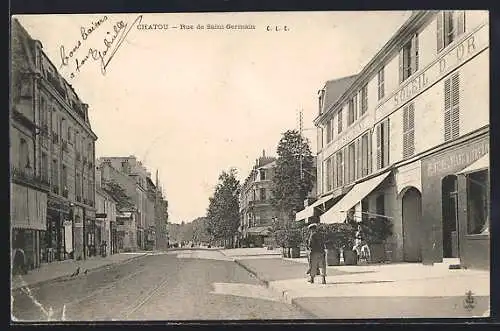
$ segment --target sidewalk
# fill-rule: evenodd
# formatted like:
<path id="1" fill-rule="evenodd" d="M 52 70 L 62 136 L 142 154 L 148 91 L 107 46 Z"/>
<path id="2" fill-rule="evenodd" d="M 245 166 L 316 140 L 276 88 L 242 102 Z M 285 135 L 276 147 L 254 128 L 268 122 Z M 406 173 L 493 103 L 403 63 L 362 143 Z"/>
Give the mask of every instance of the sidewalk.
<path id="1" fill-rule="evenodd" d="M 348 319 L 371 318 L 393 318 L 410 317 L 414 318 L 473 317 L 487 316 L 489 310 L 490 284 L 490 275 L 489 271 L 471 270 L 448 270 L 448 263 L 440 263 L 433 266 L 426 266 L 416 263 L 402 263 L 350 266 L 337 266 L 327 267 L 327 285 L 322 285 L 318 276 L 315 284 L 308 284 L 306 276 L 307 258 L 285 259 L 281 258 L 267 259 L 236 259 L 236 262 L 252 273 L 287 301 L 320 318 L 339 318 Z M 470 297 L 465 294 L 472 290 Z"/>
<path id="2" fill-rule="evenodd" d="M 132 260 L 146 255 L 148 252 L 138 252 L 136 253 L 122 253 L 110 255 L 106 257 L 93 257 L 86 260 L 78 261 L 73 260 L 57 261 L 48 264 L 44 264 L 38 269 L 31 270 L 25 275 L 17 275 L 11 278 L 11 289 L 14 290 L 24 286 L 34 287 L 49 282 L 68 277 L 80 267 L 80 271 L 82 274 L 85 270 L 94 271 L 113 265 L 131 261 Z"/>
<path id="3" fill-rule="evenodd" d="M 224 249 L 220 249 L 221 253 L 228 257 L 231 257 L 237 259 L 241 259 L 252 258 L 250 259 L 269 257 L 275 258 L 281 255 L 281 249 L 277 249 L 269 250 L 266 248 L 259 247 L 257 248 L 242 248 Z"/>

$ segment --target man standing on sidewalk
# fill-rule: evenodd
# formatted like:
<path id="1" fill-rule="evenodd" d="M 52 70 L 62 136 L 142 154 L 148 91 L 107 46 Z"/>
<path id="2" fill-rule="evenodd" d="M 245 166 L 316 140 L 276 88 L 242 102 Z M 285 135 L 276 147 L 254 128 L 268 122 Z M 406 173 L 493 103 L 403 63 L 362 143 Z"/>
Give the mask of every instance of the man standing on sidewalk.
<path id="1" fill-rule="evenodd" d="M 325 244 L 324 239 L 320 232 L 318 232 L 317 226 L 316 222 L 308 226 L 311 232 L 309 238 L 308 243 L 308 247 L 310 251 L 310 277 L 309 282 L 314 284 L 314 278 L 318 273 L 318 269 L 321 268 L 322 278 L 322 284 L 326 284 L 326 265 L 325 248 Z"/>

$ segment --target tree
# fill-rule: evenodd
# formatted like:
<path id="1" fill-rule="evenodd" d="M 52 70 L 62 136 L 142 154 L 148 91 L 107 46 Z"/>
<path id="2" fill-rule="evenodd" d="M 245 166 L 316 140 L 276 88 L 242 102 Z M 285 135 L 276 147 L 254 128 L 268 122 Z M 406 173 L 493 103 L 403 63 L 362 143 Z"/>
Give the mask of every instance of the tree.
<path id="1" fill-rule="evenodd" d="M 239 225 L 239 202 L 240 184 L 236 177 L 236 169 L 232 168 L 229 172 L 223 171 L 219 176 L 219 180 L 214 192 L 213 196 L 209 198 L 209 206 L 207 212 L 207 231 L 215 240 L 224 240 L 232 242 L 233 237 L 237 233 Z"/>
<path id="2" fill-rule="evenodd" d="M 192 240 L 196 242 L 209 242 L 210 240 L 210 235 L 208 232 L 208 222 L 206 218 L 204 217 L 199 217 L 192 221 L 193 233 L 193 235 Z"/>
<path id="3" fill-rule="evenodd" d="M 125 189 L 120 186 L 119 184 L 112 180 L 104 182 L 106 183 L 103 186 L 103 190 L 105 191 L 113 197 L 117 202 L 117 210 L 126 209 L 128 209 L 134 207 L 134 203 L 133 203 L 131 198 L 127 195 Z"/>
<path id="4" fill-rule="evenodd" d="M 271 202 L 281 212 L 283 222 L 288 225 L 290 220 L 294 219 L 294 214 L 303 209 L 304 201 L 313 188 L 314 172 L 313 158 L 308 140 L 301 135 L 297 130 L 288 130 L 282 136 L 279 142 L 277 150 L 278 157 L 276 163 L 275 174 L 273 178 L 273 198 Z"/>

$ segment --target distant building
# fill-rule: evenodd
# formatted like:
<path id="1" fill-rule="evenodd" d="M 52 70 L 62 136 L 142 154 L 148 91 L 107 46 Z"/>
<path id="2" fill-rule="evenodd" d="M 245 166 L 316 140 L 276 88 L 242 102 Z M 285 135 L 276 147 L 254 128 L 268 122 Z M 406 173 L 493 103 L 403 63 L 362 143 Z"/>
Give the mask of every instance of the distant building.
<path id="1" fill-rule="evenodd" d="M 263 245 L 272 242 L 270 235 L 270 229 L 274 220 L 279 214 L 275 207 L 271 206 L 272 188 L 272 180 L 276 163 L 276 158 L 267 156 L 263 150 L 263 155 L 257 159 L 253 169 L 245 180 L 242 186 L 240 196 L 240 230 L 243 240 L 257 246 Z"/>
<path id="2" fill-rule="evenodd" d="M 106 254 L 108 255 L 117 253 L 117 232 L 116 228 L 117 206 L 117 201 L 107 189 L 106 185 L 102 185 L 101 174 L 97 167 L 96 174 L 96 241 L 99 245 L 105 243 L 106 245 Z"/>

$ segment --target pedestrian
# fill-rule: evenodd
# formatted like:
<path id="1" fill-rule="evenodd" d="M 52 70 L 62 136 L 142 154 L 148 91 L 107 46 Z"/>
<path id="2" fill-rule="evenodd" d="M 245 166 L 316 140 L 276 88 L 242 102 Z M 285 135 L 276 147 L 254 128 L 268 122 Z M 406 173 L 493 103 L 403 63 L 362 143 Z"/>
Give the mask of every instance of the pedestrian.
<path id="1" fill-rule="evenodd" d="M 311 223 L 308 227 L 310 231 L 310 234 L 308 242 L 308 246 L 310 253 L 309 261 L 311 262 L 309 267 L 310 273 L 309 283 L 314 283 L 314 279 L 316 275 L 319 275 L 319 270 L 321 267 L 322 284 L 326 284 L 326 267 L 325 244 L 324 239 L 320 232 L 318 231 L 318 227 L 316 223 Z"/>

